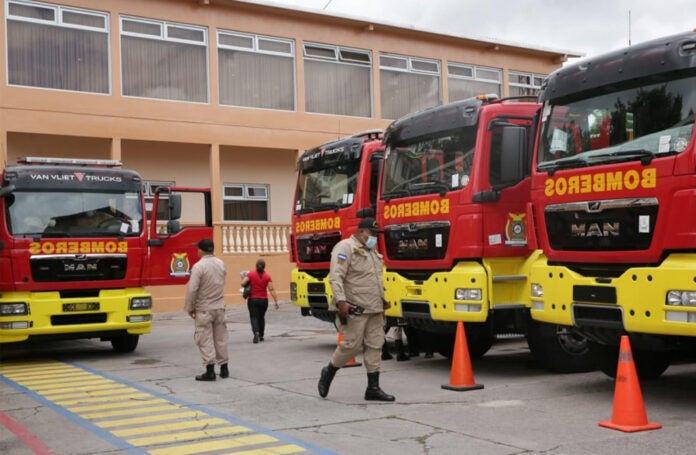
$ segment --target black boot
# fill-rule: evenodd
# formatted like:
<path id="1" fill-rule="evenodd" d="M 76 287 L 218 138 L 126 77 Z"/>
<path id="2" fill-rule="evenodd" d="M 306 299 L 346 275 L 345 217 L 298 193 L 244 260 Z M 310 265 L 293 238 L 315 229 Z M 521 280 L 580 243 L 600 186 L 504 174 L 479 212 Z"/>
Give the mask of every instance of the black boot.
<path id="1" fill-rule="evenodd" d="M 195 377 L 196 380 L 201 381 L 215 381 L 216 377 L 214 369 L 214 365 L 206 365 L 206 372 L 202 374 Z"/>
<path id="2" fill-rule="evenodd" d="M 335 375 L 339 368 L 336 368 L 330 361 L 329 364 L 321 370 L 321 374 L 320 379 L 318 383 L 318 392 L 321 397 L 327 397 L 331 383 Z"/>
<path id="3" fill-rule="evenodd" d="M 382 401 L 386 401 L 390 402 L 395 401 L 395 397 L 391 395 L 385 393 L 379 386 L 379 372 L 375 372 L 371 373 L 367 373 L 368 379 L 368 384 L 367 388 L 365 392 L 365 400 Z"/>
<path id="4" fill-rule="evenodd" d="M 399 361 L 406 361 L 410 359 L 410 358 L 409 354 L 405 352 L 404 345 L 402 340 L 396 340 L 395 343 L 397 350 L 397 356 L 396 360 Z"/>
<path id="5" fill-rule="evenodd" d="M 381 360 L 390 360 L 394 357 L 390 354 L 388 345 L 386 341 L 385 339 L 385 341 L 382 348 Z"/>
<path id="6" fill-rule="evenodd" d="M 227 364 L 222 364 L 220 367 L 220 374 L 219 374 L 221 378 L 225 378 L 229 377 L 229 373 L 228 366 Z"/>

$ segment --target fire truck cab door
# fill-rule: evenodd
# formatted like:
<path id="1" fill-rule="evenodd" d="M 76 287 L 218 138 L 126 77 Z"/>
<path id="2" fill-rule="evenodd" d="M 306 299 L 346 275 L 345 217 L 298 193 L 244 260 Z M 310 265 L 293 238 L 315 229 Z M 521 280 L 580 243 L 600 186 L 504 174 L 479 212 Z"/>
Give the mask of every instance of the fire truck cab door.
<path id="1" fill-rule="evenodd" d="M 203 238 L 213 238 L 211 202 L 210 189 L 204 188 L 167 187 L 169 188 L 159 188 L 152 203 L 149 228 L 148 251 L 144 279 L 146 285 L 168 285 L 187 284 L 191 268 L 198 259 L 196 243 Z"/>

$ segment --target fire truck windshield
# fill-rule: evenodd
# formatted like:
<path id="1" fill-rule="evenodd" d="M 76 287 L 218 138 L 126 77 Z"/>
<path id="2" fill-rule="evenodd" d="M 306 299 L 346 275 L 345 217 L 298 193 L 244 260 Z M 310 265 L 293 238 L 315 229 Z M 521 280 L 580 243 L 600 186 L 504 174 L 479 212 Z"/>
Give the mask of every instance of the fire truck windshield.
<path id="1" fill-rule="evenodd" d="M 420 194 L 442 193 L 466 187 L 469 181 L 475 143 L 476 126 L 458 128 L 456 132 L 448 131 L 442 132 L 435 136 L 430 136 L 407 143 L 389 143 L 385 158 L 382 185 L 382 197 L 386 199 L 404 197 Z"/>
<path id="2" fill-rule="evenodd" d="M 334 210 L 351 205 L 355 197 L 360 161 L 356 160 L 345 161 L 328 167 L 307 169 L 300 171 L 298 179 L 297 194 L 295 209 L 298 213 Z"/>
<path id="3" fill-rule="evenodd" d="M 561 101 L 552 99 L 546 102 L 543 109 L 542 126 L 537 163 L 538 171 L 553 171 L 561 168 L 580 167 L 623 161 L 652 159 L 682 152 L 687 149 L 692 137 L 696 107 L 696 77 L 692 71 L 686 75 L 675 75 L 671 78 L 661 77 L 657 84 L 654 78 L 643 84 L 632 81 L 591 91 L 590 96 Z"/>
<path id="4" fill-rule="evenodd" d="M 23 237 L 34 236 L 57 237 L 131 236 L 139 235 L 142 228 L 142 215 L 140 194 L 136 192 L 85 192 L 25 191 L 17 190 L 6 197 L 6 215 L 8 228 L 13 236 Z"/>

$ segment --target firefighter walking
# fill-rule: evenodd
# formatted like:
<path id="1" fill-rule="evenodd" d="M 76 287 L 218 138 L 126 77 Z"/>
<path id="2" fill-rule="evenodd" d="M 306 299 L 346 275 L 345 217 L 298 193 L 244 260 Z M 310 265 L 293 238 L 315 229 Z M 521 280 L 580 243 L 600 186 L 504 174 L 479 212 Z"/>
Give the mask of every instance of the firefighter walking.
<path id="1" fill-rule="evenodd" d="M 337 325 L 343 338 L 335 350 L 328 365 L 322 369 L 317 388 L 321 397 L 326 397 L 336 372 L 357 354 L 362 352 L 367 373 L 368 383 L 364 396 L 365 400 L 394 401 L 395 397 L 384 392 L 379 385 L 379 375 L 382 347 L 384 342 L 385 306 L 382 273 L 383 262 L 380 254 L 375 251 L 377 240 L 376 234 L 379 230 L 374 218 L 366 218 L 360 222 L 354 235 L 337 243 L 332 251 L 329 280 L 333 294 L 334 303 L 338 312 Z"/>

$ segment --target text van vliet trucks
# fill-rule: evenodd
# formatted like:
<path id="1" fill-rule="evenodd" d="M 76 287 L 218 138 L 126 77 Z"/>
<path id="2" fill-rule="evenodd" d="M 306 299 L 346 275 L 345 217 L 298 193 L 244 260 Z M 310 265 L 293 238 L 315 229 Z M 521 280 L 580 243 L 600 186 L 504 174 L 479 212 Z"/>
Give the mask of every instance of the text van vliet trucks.
<path id="1" fill-rule="evenodd" d="M 148 229 L 141 177 L 137 172 L 120 168 L 120 161 L 25 157 L 3 171 L 0 192 L 0 344 L 32 340 L 96 338 L 110 342 L 116 352 L 131 352 L 136 348 L 140 334 L 150 333 L 152 298 L 143 286 L 181 284 L 187 281 L 191 266 L 197 259 L 195 242 L 201 238 L 213 236 L 209 190 L 194 188 L 160 188 L 152 203 L 152 216 Z M 202 223 L 181 222 L 182 196 L 190 210 Z"/>
<path id="2" fill-rule="evenodd" d="M 541 339 L 540 331 L 543 324 L 534 323 L 529 316 L 529 267 L 538 254 L 530 245 L 527 215 L 531 184 L 529 173 L 534 122 L 539 108 L 538 103 L 502 101 L 492 94 L 455 102 L 408 115 L 392 123 L 385 132 L 386 149 L 378 201 L 377 219 L 384 230 L 382 248 L 386 269 L 384 276 L 387 298 L 409 325 L 423 331 L 438 352 L 448 356 L 452 354 L 456 322 L 465 322 L 469 352 L 472 357 L 482 356 L 491 346 L 498 334 L 511 333 L 526 334 L 533 353 L 541 363 L 554 370 L 567 372 L 588 369 L 586 342 L 553 327 L 551 339 Z M 517 151 L 503 159 L 503 150 L 513 148 Z"/>
<path id="3" fill-rule="evenodd" d="M 307 151 L 299 158 L 297 166 L 298 172 L 294 209 L 292 216 L 291 259 L 296 265 L 291 274 L 291 302 L 300 307 L 303 315 L 311 315 L 319 319 L 334 323 L 336 313 L 329 310 L 331 291 L 328 281 L 331 251 L 337 242 L 353 234 L 361 219 L 370 214 L 374 214 L 383 150 L 381 130 L 371 130 L 325 144 Z"/>
<path id="4" fill-rule="evenodd" d="M 693 131 L 696 108 L 696 33 L 690 32 L 638 44 L 567 66 L 551 74 L 542 87 L 540 99 L 543 104 L 533 172 L 532 196 L 533 220 L 544 255 L 531 268 L 532 317 L 539 321 L 573 326 L 591 340 L 604 373 L 615 376 L 620 336 L 629 334 L 637 373 L 644 378 L 658 377 L 668 367 L 672 350 L 687 348 L 693 350 L 696 339 L 696 148 Z"/>

